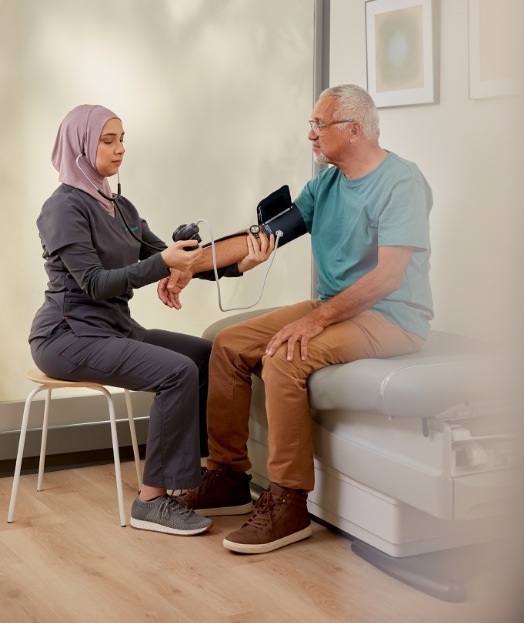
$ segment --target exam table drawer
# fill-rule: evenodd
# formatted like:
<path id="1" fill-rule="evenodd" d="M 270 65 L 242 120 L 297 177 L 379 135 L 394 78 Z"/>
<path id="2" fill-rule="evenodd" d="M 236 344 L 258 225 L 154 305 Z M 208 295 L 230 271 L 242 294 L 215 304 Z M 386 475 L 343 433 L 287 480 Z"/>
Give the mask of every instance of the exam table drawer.
<path id="1" fill-rule="evenodd" d="M 518 468 L 510 468 L 476 474 L 472 474 L 453 478 L 453 520 L 469 520 L 491 515 L 496 515 L 518 510 L 517 505 L 520 501 L 515 497 L 515 493 L 522 490 L 518 480 L 523 477 Z"/>

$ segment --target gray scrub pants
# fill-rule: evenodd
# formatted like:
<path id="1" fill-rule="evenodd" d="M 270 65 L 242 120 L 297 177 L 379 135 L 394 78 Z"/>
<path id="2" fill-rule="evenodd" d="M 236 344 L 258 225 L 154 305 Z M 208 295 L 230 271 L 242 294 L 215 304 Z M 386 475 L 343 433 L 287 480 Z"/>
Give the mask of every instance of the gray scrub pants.
<path id="1" fill-rule="evenodd" d="M 159 330 L 147 331 L 143 342 L 122 337 L 78 337 L 70 330 L 56 332 L 48 338 L 36 339 L 31 342 L 31 350 L 36 365 L 49 376 L 65 380 L 96 382 L 137 391 L 148 391 L 156 393 L 151 410 L 143 482 L 149 486 L 171 489 L 194 488 L 201 484 L 199 441 L 199 420 L 205 434 L 208 364 L 212 342 L 196 337 Z"/>

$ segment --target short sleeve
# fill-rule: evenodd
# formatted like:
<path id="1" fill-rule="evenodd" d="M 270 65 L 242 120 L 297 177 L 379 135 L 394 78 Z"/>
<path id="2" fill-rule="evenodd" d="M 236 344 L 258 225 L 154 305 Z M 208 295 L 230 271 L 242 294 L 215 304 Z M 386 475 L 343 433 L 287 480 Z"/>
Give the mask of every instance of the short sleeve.
<path id="1" fill-rule="evenodd" d="M 52 196 L 44 205 L 37 221 L 38 229 L 42 240 L 48 252 L 53 253 L 64 246 L 80 242 L 92 243 L 90 223 L 87 210 L 81 198 L 75 196 L 71 193 L 61 193 Z"/>
<path id="2" fill-rule="evenodd" d="M 300 212 L 309 233 L 311 233 L 315 202 L 315 179 L 308 182 L 304 187 L 295 200 L 294 203 Z"/>
<path id="3" fill-rule="evenodd" d="M 411 178 L 402 180 L 395 185 L 387 202 L 379 217 L 378 226 L 378 246 L 406 246 L 413 247 L 415 251 L 425 251 L 430 248 L 429 237 L 429 224 L 428 217 L 431 206 L 431 196 L 420 181 Z"/>

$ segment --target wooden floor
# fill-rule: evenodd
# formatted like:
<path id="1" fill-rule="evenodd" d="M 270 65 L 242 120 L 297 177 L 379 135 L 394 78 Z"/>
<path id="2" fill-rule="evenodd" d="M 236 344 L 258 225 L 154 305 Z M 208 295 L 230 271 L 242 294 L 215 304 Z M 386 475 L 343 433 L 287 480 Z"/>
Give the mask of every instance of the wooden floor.
<path id="1" fill-rule="evenodd" d="M 504 578 L 491 574 L 481 574 L 468 584 L 469 600 L 461 604 L 450 604 L 436 600 L 385 575 L 351 552 L 351 542 L 314 523 L 312 538 L 266 555 L 237 555 L 222 548 L 223 537 L 242 523 L 239 517 L 218 517 L 211 532 L 195 537 L 170 536 L 119 526 L 113 467 L 108 465 L 45 474 L 44 491 L 36 493 L 36 475 L 22 476 L 14 523 L 6 523 L 12 478 L 0 478 L 0 623 L 142 623 L 146 622 L 223 623 L 521 623 L 514 595 L 522 595 L 521 578 Z M 133 463 L 122 464 L 127 511 L 137 491 Z"/>

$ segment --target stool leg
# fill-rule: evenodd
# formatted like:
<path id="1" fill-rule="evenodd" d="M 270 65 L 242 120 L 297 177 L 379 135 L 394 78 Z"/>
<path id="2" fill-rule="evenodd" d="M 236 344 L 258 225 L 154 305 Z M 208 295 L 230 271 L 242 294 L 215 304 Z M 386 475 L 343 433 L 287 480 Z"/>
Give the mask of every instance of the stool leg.
<path id="1" fill-rule="evenodd" d="M 44 413 L 44 418 L 42 430 L 41 449 L 40 455 L 37 488 L 38 493 L 42 490 L 45 461 L 48 427 L 52 388 L 48 388 L 46 395 Z"/>
<path id="2" fill-rule="evenodd" d="M 106 396 L 108 403 L 110 418 L 111 432 L 114 458 L 115 474 L 117 489 L 120 518 L 121 527 L 126 527 L 126 519 L 123 496 L 123 491 L 121 473 L 118 441 L 114 405 L 111 394 L 103 387 L 99 389 Z"/>
<path id="3" fill-rule="evenodd" d="M 133 414 L 131 398 L 129 390 L 125 389 L 125 397 L 128 416 L 133 449 L 137 476 L 138 486 L 138 490 L 140 490 L 142 485 L 142 479 L 140 459 L 137 441 L 136 432 Z"/>
<path id="4" fill-rule="evenodd" d="M 39 386 L 30 393 L 25 403 L 22 421 L 19 444 L 11 496 L 8 514 L 8 523 L 12 523 L 15 509 L 18 488 L 22 462 L 24 448 L 29 416 L 29 413 L 32 400 L 36 394 L 45 388 L 43 386 Z"/>

